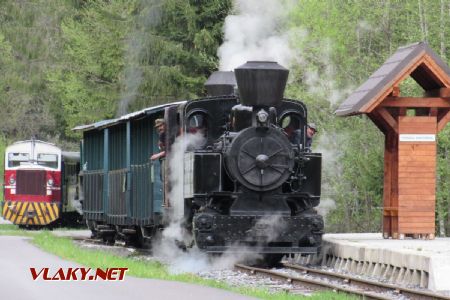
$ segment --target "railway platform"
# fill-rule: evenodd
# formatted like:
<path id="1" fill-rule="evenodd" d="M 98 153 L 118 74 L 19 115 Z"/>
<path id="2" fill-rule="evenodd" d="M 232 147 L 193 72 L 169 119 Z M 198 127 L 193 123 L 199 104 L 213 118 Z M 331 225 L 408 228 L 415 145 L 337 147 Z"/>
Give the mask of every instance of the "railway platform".
<path id="1" fill-rule="evenodd" d="M 318 263 L 342 272 L 369 277 L 373 279 L 389 283 L 426 288 L 432 291 L 450 293 L 450 280 L 448 276 L 450 272 L 450 238 L 437 238 L 433 240 L 409 239 L 384 239 L 381 233 L 347 233 L 345 234 L 325 234 L 323 238 L 323 249 L 320 255 L 313 257 L 296 257 L 297 262 L 302 264 L 313 263 Z"/>

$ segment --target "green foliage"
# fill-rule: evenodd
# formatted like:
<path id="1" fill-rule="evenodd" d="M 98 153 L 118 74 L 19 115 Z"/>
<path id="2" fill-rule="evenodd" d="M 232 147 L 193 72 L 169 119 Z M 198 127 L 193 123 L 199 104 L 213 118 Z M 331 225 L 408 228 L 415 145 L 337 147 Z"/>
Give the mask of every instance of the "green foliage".
<path id="1" fill-rule="evenodd" d="M 437 185 L 438 187 L 436 197 L 437 214 L 438 224 L 441 232 L 448 234 L 450 233 L 450 125 L 447 125 L 445 129 L 441 131 L 438 137 L 438 142 L 437 175 Z"/>
<path id="2" fill-rule="evenodd" d="M 323 153 L 324 164 L 323 181 L 323 201 L 335 200 L 336 209 L 332 210 L 328 216 L 327 231 L 338 232 L 347 232 L 352 231 L 367 232 L 380 230 L 380 223 L 382 196 L 382 186 L 383 158 L 379 156 L 383 148 L 383 137 L 365 117 L 355 117 L 348 119 L 335 119 L 333 136 L 326 132 L 322 134 L 318 142 L 318 151 Z M 348 128 L 359 128 L 350 132 Z"/>
<path id="3" fill-rule="evenodd" d="M 56 0 L 14 1 L 0 0 L 0 106 L 1 145 L 7 141 L 22 139 L 35 135 L 42 139 L 55 142 L 67 148 L 76 148 L 79 135 L 71 130 L 75 126 L 115 117 L 124 113 L 157 104 L 204 95 L 203 82 L 218 65 L 216 53 L 223 36 L 223 21 L 232 8 L 232 0 L 122 0 L 114 1 L 92 0 Z M 292 67 L 286 96 L 301 99 L 308 107 L 309 119 L 320 126 L 319 133 L 314 142 L 315 149 L 324 153 L 323 198 L 334 202 L 336 207 L 328 216 L 327 229 L 337 231 L 379 231 L 382 202 L 383 154 L 383 135 L 366 117 L 338 118 L 333 114 L 340 102 L 363 82 L 400 46 L 425 39 L 443 59 L 450 58 L 450 43 L 448 39 L 450 24 L 450 0 L 430 1 L 375 1 L 299 0 L 279 3 L 291 3 L 288 14 L 279 27 L 292 33 L 291 44 L 298 59 Z M 438 136 L 437 218 L 439 228 L 450 232 L 450 200 L 449 125 Z M 400 87 L 403 94 L 417 96 L 423 92 L 412 79 L 407 79 Z"/>
<path id="4" fill-rule="evenodd" d="M 65 129 L 61 134 L 68 138 L 77 138 L 79 136 L 70 130 L 77 125 L 89 123 L 153 105 L 196 96 L 203 93 L 202 86 L 207 76 L 216 66 L 215 50 L 221 42 L 221 21 L 226 15 L 230 6 L 229 1 L 207 1 L 203 3 L 183 1 L 133 0 L 135 1 L 89 1 L 84 3 L 72 14 L 61 21 L 62 58 L 51 71 L 47 73 L 47 82 L 54 99 L 51 103 L 52 113 L 55 117 L 58 128 Z"/>
<path id="5" fill-rule="evenodd" d="M 5 151 L 5 147 L 6 149 L 8 143 L 6 139 L 2 136 L 0 134 L 0 166 L 5 166 L 4 165 L 4 161 L 5 155 L 4 156 Z M 2 167 L 0 169 L 0 183 L 3 188 L 4 181 L 4 168 Z M 3 201 L 3 189 L 2 187 L 0 190 L 0 202 Z"/>
<path id="6" fill-rule="evenodd" d="M 61 38 L 64 44 L 63 51 L 63 58 L 47 76 L 48 85 L 51 92 L 55 95 L 52 108 L 57 120 L 59 127 L 66 130 L 62 133 L 69 137 L 78 137 L 70 130 L 77 125 L 93 122 L 97 120 L 115 117 L 116 103 L 120 93 L 120 73 L 123 68 L 123 41 L 129 26 L 132 10 L 128 1 L 115 1 L 111 2 L 91 1 L 86 3 L 76 13 L 64 19 L 61 24 Z"/>
<path id="7" fill-rule="evenodd" d="M 69 13 L 70 7 L 63 1 L 50 0 L 52 1 L 36 1 L 30 2 L 0 1 L 0 47 L 1 53 L 0 64 L 3 75 L 0 79 L 0 127 L 5 137 L 28 138 L 33 135 L 49 140 L 54 140 L 55 133 L 54 118 L 49 109 L 49 95 L 44 75 L 53 65 L 59 52 L 60 45 L 57 38 L 58 34 L 58 27 L 61 17 Z"/>
<path id="8" fill-rule="evenodd" d="M 217 68 L 217 62 L 216 51 L 222 40 L 222 27 L 223 21 L 231 6 L 230 1 L 217 0 L 211 1 L 200 1 L 168 0 L 149 7 L 151 13 L 144 9 L 135 18 L 134 33 L 142 37 L 139 45 L 128 45 L 128 47 L 133 46 L 132 52 L 130 64 L 135 68 L 125 76 L 125 92 L 127 92 L 127 77 L 134 79 L 138 77 L 141 82 L 133 101 L 129 101 L 130 109 L 133 110 L 182 98 L 193 98 L 204 94 L 203 85 L 210 73 Z M 147 19 L 154 17 L 152 23 Z M 142 26 L 149 22 L 151 26 Z"/>
<path id="9" fill-rule="evenodd" d="M 300 28 L 303 34 L 296 36 L 292 43 L 304 62 L 295 66 L 291 73 L 291 83 L 287 90 L 290 96 L 302 99 L 309 106 L 309 118 L 320 125 L 319 137 L 315 140 L 316 149 L 323 152 L 325 156 L 325 172 L 323 178 L 323 198 L 335 200 L 336 208 L 328 215 L 327 230 L 338 231 L 380 231 L 380 226 L 382 201 L 383 155 L 383 135 L 366 117 L 336 118 L 333 113 L 341 101 L 361 84 L 391 55 L 401 46 L 424 40 L 445 59 L 450 56 L 448 36 L 449 16 L 449 2 L 444 0 L 440 1 L 336 1 L 332 0 L 318 1 L 298 1 L 290 13 L 287 24 L 287 28 Z M 438 158 L 437 215 L 448 231 L 450 227 L 449 168 L 449 125 L 438 137 Z M 423 90 L 409 77 L 400 87 L 403 95 L 416 96 L 423 95 Z"/>

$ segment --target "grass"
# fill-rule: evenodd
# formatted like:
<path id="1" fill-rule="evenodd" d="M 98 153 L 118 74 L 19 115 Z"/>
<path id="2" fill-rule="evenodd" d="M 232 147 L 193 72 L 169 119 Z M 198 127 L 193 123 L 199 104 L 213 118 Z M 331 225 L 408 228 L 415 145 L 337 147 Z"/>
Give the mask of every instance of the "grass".
<path id="1" fill-rule="evenodd" d="M 190 273 L 176 274 L 170 274 L 165 265 L 155 261 L 140 261 L 130 258 L 117 256 L 107 252 L 99 250 L 84 249 L 75 245 L 70 238 L 62 237 L 57 237 L 50 232 L 45 230 L 34 234 L 14 227 L 14 225 L 0 225 L 0 234 L 17 235 L 24 235 L 33 237 L 32 243 L 45 251 L 56 255 L 63 258 L 91 268 L 99 268 L 122 267 L 128 268 L 127 276 L 185 282 L 223 289 L 245 295 L 256 297 L 262 299 L 286 300 L 307 298 L 312 300 L 327 299 L 348 299 L 348 296 L 331 292 L 322 292 L 306 297 L 290 294 L 285 292 L 271 293 L 266 289 L 259 287 L 232 287 L 224 282 L 205 279 Z"/>

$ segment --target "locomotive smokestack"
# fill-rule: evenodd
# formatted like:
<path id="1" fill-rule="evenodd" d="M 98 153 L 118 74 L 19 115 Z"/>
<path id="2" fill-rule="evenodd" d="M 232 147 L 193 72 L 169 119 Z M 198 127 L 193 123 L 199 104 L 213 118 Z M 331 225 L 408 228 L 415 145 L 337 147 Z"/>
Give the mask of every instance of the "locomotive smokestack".
<path id="1" fill-rule="evenodd" d="M 285 88 L 289 72 L 290 71 L 275 62 L 261 61 L 248 61 L 247 63 L 235 69 L 235 74 L 240 96 L 241 105 L 250 106 L 277 107 L 282 101 Z"/>
<path id="2" fill-rule="evenodd" d="M 204 85 L 207 89 L 208 95 L 212 96 L 227 95 L 234 95 L 234 90 L 236 86 L 236 81 L 235 77 L 234 72 L 230 71 L 217 71 L 212 73 Z"/>

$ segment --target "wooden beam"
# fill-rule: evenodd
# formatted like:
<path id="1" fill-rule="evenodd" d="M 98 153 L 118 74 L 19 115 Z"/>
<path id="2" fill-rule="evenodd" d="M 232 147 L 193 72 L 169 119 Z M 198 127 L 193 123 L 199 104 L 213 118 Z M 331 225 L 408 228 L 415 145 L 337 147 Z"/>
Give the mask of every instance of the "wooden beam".
<path id="1" fill-rule="evenodd" d="M 450 112 L 450 109 L 439 109 L 438 112 L 437 118 L 437 122 L 438 122 L 446 115 L 449 110 Z"/>
<path id="2" fill-rule="evenodd" d="M 394 132 L 398 134 L 398 124 L 397 122 L 387 110 L 387 109 L 383 107 L 379 107 L 377 110 L 377 112 L 379 115 L 384 121 Z"/>
<path id="3" fill-rule="evenodd" d="M 385 126 L 383 126 L 383 122 L 381 121 L 380 120 L 379 114 L 373 113 L 372 113 L 367 114 L 367 115 L 377 127 L 379 130 L 385 134 L 386 134 L 389 129 Z"/>
<path id="4" fill-rule="evenodd" d="M 383 205 L 384 209 L 383 216 L 383 237 L 386 238 L 392 236 L 391 219 L 391 215 L 385 213 L 386 208 L 392 207 L 391 200 L 391 187 L 392 181 L 391 176 L 393 148 L 392 147 L 392 133 L 390 129 L 386 134 L 385 137 L 384 164 L 384 177 L 383 200 Z"/>
<path id="5" fill-rule="evenodd" d="M 430 91 L 425 91 L 424 94 L 427 97 L 450 97 L 450 88 L 438 88 L 440 89 L 428 90 Z"/>
<path id="6" fill-rule="evenodd" d="M 417 97 L 387 97 L 381 104 L 382 107 L 399 107 L 422 108 L 422 107 L 429 108 L 450 108 L 450 98 L 437 98 L 439 97 L 433 98 L 427 97 L 423 98 Z"/>
<path id="7" fill-rule="evenodd" d="M 450 110 L 448 110 L 438 121 L 437 128 L 437 132 L 443 130 L 447 123 L 450 122 Z"/>
<path id="8" fill-rule="evenodd" d="M 393 97 L 399 97 L 400 95 L 400 88 L 398 86 L 394 86 L 392 89 L 392 91 L 390 95 Z"/>

